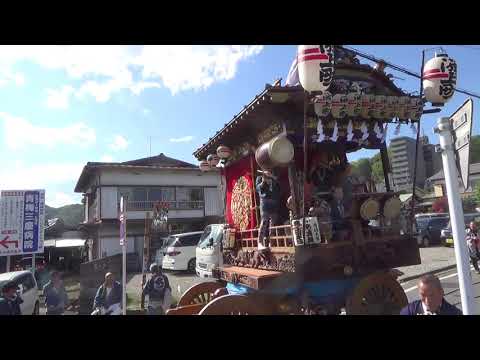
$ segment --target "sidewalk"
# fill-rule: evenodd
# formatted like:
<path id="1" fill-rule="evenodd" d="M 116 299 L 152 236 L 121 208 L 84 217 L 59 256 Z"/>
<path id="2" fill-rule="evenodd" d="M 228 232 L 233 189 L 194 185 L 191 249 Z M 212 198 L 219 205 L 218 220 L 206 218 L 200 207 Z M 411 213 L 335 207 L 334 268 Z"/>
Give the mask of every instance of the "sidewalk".
<path id="1" fill-rule="evenodd" d="M 412 279 L 420 277 L 425 274 L 439 272 L 453 268 L 456 266 L 455 254 L 453 248 L 438 246 L 439 247 L 420 248 L 421 261 L 423 262 L 419 265 L 416 265 L 396 268 L 405 274 L 398 278 L 401 283 Z"/>

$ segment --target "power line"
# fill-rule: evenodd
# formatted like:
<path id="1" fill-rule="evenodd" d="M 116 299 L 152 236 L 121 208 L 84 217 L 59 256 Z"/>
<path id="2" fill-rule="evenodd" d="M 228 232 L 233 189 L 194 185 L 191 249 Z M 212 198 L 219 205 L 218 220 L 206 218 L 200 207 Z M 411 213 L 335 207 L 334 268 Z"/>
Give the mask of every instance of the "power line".
<path id="1" fill-rule="evenodd" d="M 411 76 L 416 78 L 421 79 L 420 74 L 412 71 L 403 67 L 396 65 L 385 60 L 376 58 L 375 56 L 364 53 L 357 50 L 351 47 L 347 46 L 338 46 L 347 51 L 352 52 L 359 56 L 367 59 L 374 62 L 382 62 L 389 67 L 393 69 Z M 470 91 L 458 88 L 454 88 L 457 92 L 461 93 L 480 99 L 480 95 L 474 93 Z"/>

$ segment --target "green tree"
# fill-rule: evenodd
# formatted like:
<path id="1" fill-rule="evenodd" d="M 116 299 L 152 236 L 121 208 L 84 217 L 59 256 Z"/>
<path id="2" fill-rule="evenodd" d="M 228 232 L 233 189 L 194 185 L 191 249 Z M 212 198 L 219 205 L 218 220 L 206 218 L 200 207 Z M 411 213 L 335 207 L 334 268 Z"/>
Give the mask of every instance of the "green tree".
<path id="1" fill-rule="evenodd" d="M 480 135 L 476 135 L 471 137 L 470 148 L 470 163 L 476 163 L 480 162 Z"/>
<path id="2" fill-rule="evenodd" d="M 352 167 L 352 173 L 357 176 L 362 176 L 368 178 L 372 177 L 372 169 L 369 158 L 362 158 L 358 160 L 351 163 Z"/>

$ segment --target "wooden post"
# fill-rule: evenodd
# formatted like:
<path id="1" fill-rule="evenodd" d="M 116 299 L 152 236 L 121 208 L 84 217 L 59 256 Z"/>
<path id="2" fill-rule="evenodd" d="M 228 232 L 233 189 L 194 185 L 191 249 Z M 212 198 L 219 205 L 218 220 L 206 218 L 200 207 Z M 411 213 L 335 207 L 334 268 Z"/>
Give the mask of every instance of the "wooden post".
<path id="1" fill-rule="evenodd" d="M 143 259 L 142 270 L 142 289 L 145 284 L 146 282 L 146 275 L 149 258 L 150 238 L 150 213 L 146 212 L 145 222 L 144 239 Z"/>
<path id="2" fill-rule="evenodd" d="M 293 211 L 293 216 L 296 217 L 299 215 L 299 206 L 298 202 L 297 185 L 297 177 L 295 163 L 291 163 L 288 167 L 288 174 L 290 190 L 291 195 L 294 206 Z"/>
<path id="3" fill-rule="evenodd" d="M 250 155 L 250 163 L 252 178 L 252 183 L 254 202 L 254 209 L 256 224 L 257 228 L 259 226 L 258 217 L 258 213 L 257 200 L 255 182 L 256 182 L 255 169 L 252 155 Z"/>
<path id="4" fill-rule="evenodd" d="M 308 99 L 308 95 L 306 91 L 304 93 L 304 134 L 303 145 L 304 156 L 303 179 L 303 202 L 301 212 L 303 220 L 303 238 L 305 245 L 307 240 L 306 231 L 306 216 L 305 209 L 306 205 L 305 196 L 305 188 L 307 169 L 307 154 L 308 148 L 307 137 L 308 131 L 307 127 L 308 123 L 307 119 Z"/>
<path id="5" fill-rule="evenodd" d="M 391 191 L 390 186 L 389 177 L 388 175 L 390 171 L 390 163 L 388 157 L 388 153 L 387 148 L 385 143 L 381 146 L 380 152 L 381 158 L 384 175 L 386 191 L 389 192 Z"/>
<path id="6" fill-rule="evenodd" d="M 416 146 L 414 164 L 414 173 L 413 182 L 412 197 L 411 216 L 410 220 L 411 224 L 411 233 L 414 233 L 415 200 L 416 192 L 416 182 L 417 170 L 418 150 L 419 146 L 420 126 L 420 122 L 421 118 L 418 119 L 417 125 Z M 423 75 L 424 67 L 425 49 L 422 52 L 422 60 L 420 78 L 420 99 L 422 99 L 423 93 Z"/>

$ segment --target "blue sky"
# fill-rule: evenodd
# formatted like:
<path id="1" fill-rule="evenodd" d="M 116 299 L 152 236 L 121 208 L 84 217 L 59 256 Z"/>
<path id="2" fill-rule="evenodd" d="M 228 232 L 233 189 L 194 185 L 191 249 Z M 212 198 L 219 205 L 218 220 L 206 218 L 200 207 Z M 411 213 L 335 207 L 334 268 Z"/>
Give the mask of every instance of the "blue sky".
<path id="1" fill-rule="evenodd" d="M 236 114 L 269 83 L 280 77 L 285 79 L 296 51 L 296 46 L 83 46 L 0 46 L 0 150 L 2 165 L 0 172 L 0 189 L 46 188 L 47 205 L 56 206 L 79 202 L 81 195 L 72 193 L 83 166 L 87 161 L 125 161 L 150 156 L 149 137 L 153 156 L 160 153 L 189 162 L 196 163 L 192 153 Z M 458 63 L 458 87 L 478 92 L 480 51 L 461 46 L 443 46 Z M 433 45 L 411 46 L 370 46 L 352 45 L 358 49 L 420 73 L 421 50 Z M 394 79 L 397 85 L 407 91 L 419 91 L 419 80 L 391 71 L 395 75 L 405 80 Z M 439 142 L 432 130 L 439 113 L 422 117 L 422 127 L 433 143 Z M 467 99 L 465 95 L 457 93 L 444 108 L 441 115 L 448 116 Z M 375 152 L 363 151 L 350 156 L 351 161 L 363 156 L 371 156 Z M 401 135 L 413 136 L 411 129 L 407 125 L 401 129 Z M 474 133 L 479 134 L 479 123 L 474 121 Z M 477 115 L 477 102 L 474 98 L 474 108 Z M 426 60 L 433 56 L 433 52 L 428 52 Z M 393 136 L 393 129 L 389 128 L 389 137 Z"/>

